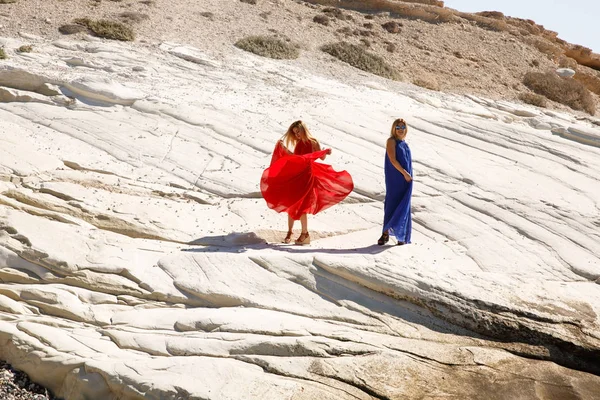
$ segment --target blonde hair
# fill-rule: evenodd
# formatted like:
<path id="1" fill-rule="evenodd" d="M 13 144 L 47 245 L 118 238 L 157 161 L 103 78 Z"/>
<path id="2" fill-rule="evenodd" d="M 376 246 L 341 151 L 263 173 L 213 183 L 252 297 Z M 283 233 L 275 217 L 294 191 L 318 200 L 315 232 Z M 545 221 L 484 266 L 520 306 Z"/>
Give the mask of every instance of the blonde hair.
<path id="1" fill-rule="evenodd" d="M 294 128 L 300 128 L 301 132 L 301 141 L 307 140 L 313 142 L 317 142 L 317 140 L 313 137 L 303 121 L 297 120 L 291 124 L 287 131 L 283 136 L 282 139 L 286 147 L 290 149 L 296 146 L 298 140 L 295 135 L 293 131 Z"/>
<path id="2" fill-rule="evenodd" d="M 406 130 L 405 131 L 407 134 L 408 130 L 408 126 L 406 122 L 403 118 L 397 118 L 393 123 L 391 127 L 390 137 L 397 139 L 396 133 L 395 126 L 398 125 L 402 124 L 406 126 Z"/>

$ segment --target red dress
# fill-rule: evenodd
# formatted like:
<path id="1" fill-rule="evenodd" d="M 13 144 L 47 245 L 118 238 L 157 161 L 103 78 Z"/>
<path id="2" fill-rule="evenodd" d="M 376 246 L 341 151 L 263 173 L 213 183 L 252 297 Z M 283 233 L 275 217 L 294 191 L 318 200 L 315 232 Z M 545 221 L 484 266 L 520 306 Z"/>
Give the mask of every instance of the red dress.
<path id="1" fill-rule="evenodd" d="M 314 152 L 310 141 L 304 142 L 300 141 L 296 144 L 293 155 L 289 155 L 281 142 L 276 145 L 271 161 L 270 167 L 263 172 L 260 185 L 262 194 L 267 203 L 268 207 L 278 212 L 287 212 L 294 220 L 298 220 L 304 214 L 315 214 L 340 202 L 353 190 L 353 180 L 347 171 L 336 172 L 330 165 L 315 162 L 326 154 L 327 150 Z"/>

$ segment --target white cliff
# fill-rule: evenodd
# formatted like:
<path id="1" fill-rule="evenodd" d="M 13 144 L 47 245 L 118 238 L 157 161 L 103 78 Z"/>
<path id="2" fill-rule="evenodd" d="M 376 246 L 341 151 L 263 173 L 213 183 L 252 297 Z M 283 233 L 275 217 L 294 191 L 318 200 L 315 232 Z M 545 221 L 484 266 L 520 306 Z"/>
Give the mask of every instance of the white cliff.
<path id="1" fill-rule="evenodd" d="M 394 399 L 448 397 L 463 398 L 594 398 L 600 391 L 600 129 L 588 120 L 516 104 L 439 93 L 357 72 L 338 81 L 309 72 L 291 62 L 268 60 L 236 50 L 220 57 L 174 43 L 152 46 L 97 42 L 39 41 L 33 54 L 15 54 L 0 65 L 0 271 L 0 357 L 65 399 Z M 309 247 L 278 245 L 286 229 L 286 218 L 266 208 L 257 185 L 277 139 L 295 119 L 303 119 L 324 145 L 334 150 L 327 162 L 352 174 L 356 188 L 345 202 L 308 220 L 314 243 Z M 415 169 L 413 245 L 376 247 L 383 213 L 383 146 L 395 117 L 407 119 Z M 4 39 L 5 44 L 18 46 L 18 39 Z"/>

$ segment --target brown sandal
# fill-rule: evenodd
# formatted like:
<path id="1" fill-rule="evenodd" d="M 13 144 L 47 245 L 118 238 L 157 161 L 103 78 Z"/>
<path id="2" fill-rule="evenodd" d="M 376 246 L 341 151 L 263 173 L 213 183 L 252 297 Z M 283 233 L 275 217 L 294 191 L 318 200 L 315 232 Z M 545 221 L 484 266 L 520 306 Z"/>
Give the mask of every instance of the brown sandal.
<path id="1" fill-rule="evenodd" d="M 381 246 L 385 244 L 388 243 L 389 239 L 389 233 L 382 233 L 381 237 L 378 239 L 377 243 L 380 247 Z"/>
<path id="2" fill-rule="evenodd" d="M 310 244 L 310 237 L 308 232 L 303 232 L 298 238 L 295 242 L 296 245 L 305 245 Z"/>
<path id="3" fill-rule="evenodd" d="M 283 242 L 283 243 L 288 244 L 291 242 L 292 235 L 292 231 L 288 231 L 286 236 Z"/>

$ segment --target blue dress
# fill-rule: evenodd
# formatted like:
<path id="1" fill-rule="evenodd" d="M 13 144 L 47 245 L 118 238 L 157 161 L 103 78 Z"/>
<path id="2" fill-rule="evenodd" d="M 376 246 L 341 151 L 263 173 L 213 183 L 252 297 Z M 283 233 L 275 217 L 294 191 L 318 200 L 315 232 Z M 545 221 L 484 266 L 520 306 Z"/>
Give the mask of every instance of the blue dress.
<path id="1" fill-rule="evenodd" d="M 407 182 L 403 176 L 393 165 L 390 161 L 386 150 L 385 161 L 385 174 L 386 194 L 384 204 L 384 216 L 383 231 L 389 231 L 390 235 L 394 235 L 399 242 L 410 243 L 412 226 L 411 213 L 411 208 L 412 182 Z M 410 149 L 405 141 L 396 140 L 396 159 L 400 164 L 411 176 L 413 175 L 411 154 Z"/>

